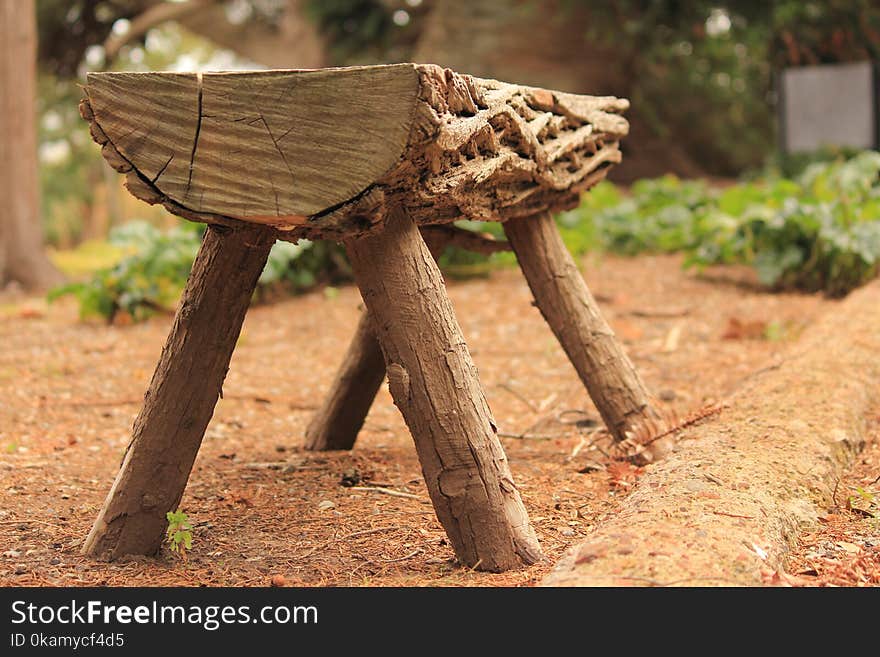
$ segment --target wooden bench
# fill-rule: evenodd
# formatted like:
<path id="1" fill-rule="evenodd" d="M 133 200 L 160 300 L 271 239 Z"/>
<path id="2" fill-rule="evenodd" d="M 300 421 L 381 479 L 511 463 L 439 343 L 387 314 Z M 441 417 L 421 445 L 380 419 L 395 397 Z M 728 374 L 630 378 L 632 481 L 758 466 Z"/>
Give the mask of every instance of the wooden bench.
<path id="1" fill-rule="evenodd" d="M 542 555 L 513 478 L 480 383 L 434 258 L 446 240 L 461 240 L 477 250 L 504 248 L 444 225 L 463 219 L 501 221 L 537 304 L 579 374 L 611 433 L 619 439 L 650 411 L 645 387 L 602 316 L 559 235 L 550 213 L 578 205 L 579 193 L 601 180 L 620 157 L 618 142 L 627 132 L 626 99 L 569 94 L 475 78 L 431 65 L 404 64 L 336 69 L 222 73 L 90 73 L 80 109 L 109 164 L 126 175 L 126 186 L 135 196 L 185 218 L 209 224 L 119 472 L 82 551 L 99 557 L 156 553 L 163 539 L 167 512 L 178 506 L 204 433 L 212 415 L 253 290 L 274 240 L 333 239 L 345 244 L 366 310 L 329 397 L 307 430 L 311 449 L 351 448 L 383 376 L 413 436 L 431 500 L 461 564 L 496 572 L 536 562 Z"/>

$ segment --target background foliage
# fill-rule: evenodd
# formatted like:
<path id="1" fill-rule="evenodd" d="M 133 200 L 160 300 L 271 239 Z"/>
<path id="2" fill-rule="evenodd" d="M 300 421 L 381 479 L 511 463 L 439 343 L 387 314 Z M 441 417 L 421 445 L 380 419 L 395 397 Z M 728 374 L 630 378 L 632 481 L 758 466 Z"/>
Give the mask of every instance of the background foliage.
<path id="1" fill-rule="evenodd" d="M 640 181 L 627 190 L 603 183 L 586 196 L 582 208 L 559 217 L 560 230 L 574 253 L 602 250 L 625 254 L 684 251 L 690 266 L 703 267 L 716 263 L 743 263 L 755 267 L 763 284 L 840 294 L 877 273 L 877 154 L 824 153 L 783 156 L 775 151 L 773 74 L 782 67 L 877 59 L 880 54 L 880 4 L 873 0 L 737 0 L 620 0 L 613 2 L 562 0 L 549 4 L 523 0 L 522 7 L 540 20 L 543 12 L 590 12 L 582 41 L 605 49 L 617 92 L 632 99 L 634 116 L 667 144 L 681 145 L 711 182 L 682 181 L 674 177 Z M 41 175 L 44 222 L 48 244 L 63 250 L 83 243 L 76 251 L 56 253 L 56 261 L 76 276 L 98 270 L 93 277 L 63 289 L 79 298 L 85 314 L 139 318 L 174 304 L 203 230 L 132 201 L 120 187 L 120 179 L 107 170 L 76 111 L 83 71 L 106 67 L 100 44 L 153 3 L 149 0 L 38 0 Z M 305 13 L 324 39 L 330 63 L 343 64 L 411 59 L 437 0 L 305 0 Z M 228 68 L 238 64 L 235 56 L 171 22 L 152 29 L 123 48 L 111 67 L 130 70 Z M 336 244 L 278 244 L 272 254 L 257 295 L 260 299 L 344 280 L 349 274 L 343 252 Z M 484 257 L 450 248 L 440 260 L 448 275 L 469 276 L 513 262 L 510 253 Z M 242 19 L 270 26 L 278 24 L 287 0 L 231 0 L 224 5 Z M 500 232 L 500 226 L 491 224 L 478 229 Z M 507 0 L 474 0 L 500 6 Z M 124 225 L 134 215 L 142 222 Z M 448 12 L 461 3 L 447 3 Z"/>
<path id="2" fill-rule="evenodd" d="M 567 247 L 576 255 L 599 251 L 628 255 L 684 252 L 686 267 L 702 268 L 713 264 L 744 264 L 753 267 L 761 284 L 772 289 L 788 288 L 842 295 L 877 275 L 880 257 L 880 153 L 868 150 L 853 157 L 809 164 L 795 180 L 772 173 L 749 182 L 718 188 L 701 181 L 684 181 L 672 176 L 640 181 L 626 191 L 604 181 L 587 194 L 579 208 L 556 217 Z M 54 290 L 52 299 L 65 294 L 77 295 L 83 316 L 101 316 L 111 321 L 121 312 L 136 320 L 173 307 L 185 282 L 205 226 L 183 222 L 164 232 L 145 222 L 134 222 L 113 230 L 109 239 L 124 255 L 116 265 L 100 270 L 88 280 Z M 294 293 L 350 280 L 351 272 L 341 247 L 333 243 L 301 241 L 297 244 L 278 242 L 273 248 L 259 284 L 257 300 L 271 298 L 280 292 Z M 480 275 L 515 262 L 512 253 L 500 253 L 487 257 L 450 246 L 439 261 L 447 276 L 460 277 Z M 504 237 L 500 223 L 458 222 L 461 227 Z"/>

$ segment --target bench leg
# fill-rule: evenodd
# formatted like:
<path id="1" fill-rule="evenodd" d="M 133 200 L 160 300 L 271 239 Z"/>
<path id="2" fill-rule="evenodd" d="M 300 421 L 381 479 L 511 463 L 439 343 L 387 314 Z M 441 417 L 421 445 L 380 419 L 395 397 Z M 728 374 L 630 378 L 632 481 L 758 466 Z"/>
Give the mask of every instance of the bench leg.
<path id="1" fill-rule="evenodd" d="M 335 376 L 332 386 L 321 407 L 314 415 L 305 432 L 306 440 L 303 448 L 311 451 L 352 450 L 376 395 L 385 377 L 385 363 L 381 348 L 373 330 L 368 313 L 364 312 L 361 317 L 342 362 Z M 435 261 L 443 253 L 447 240 L 428 231 L 423 237 Z"/>
<path id="2" fill-rule="evenodd" d="M 274 240 L 262 228 L 234 230 L 209 226 L 195 261 L 169 335 L 145 397 L 144 405 L 134 424 L 133 436 L 120 470 L 82 549 L 83 554 L 110 559 L 127 554 L 154 554 L 160 547 L 167 527 L 166 512 L 174 510 L 179 503 L 206 428 L 214 410 L 251 297 Z"/>
<path id="3" fill-rule="evenodd" d="M 613 332 L 603 317 L 572 257 L 562 240 L 552 216 L 546 212 L 530 217 L 511 219 L 504 223 L 505 232 L 539 308 L 579 375 L 610 433 L 619 441 L 626 439 L 626 431 L 652 413 L 646 388 Z"/>
<path id="4" fill-rule="evenodd" d="M 353 448 L 357 437 L 377 393 L 385 377 L 385 361 L 379 344 L 375 336 L 368 313 L 364 311 L 330 390 L 322 406 L 315 414 L 307 427 L 305 449 L 318 451 L 329 450 L 349 450 Z"/>
<path id="5" fill-rule="evenodd" d="M 404 214 L 396 210 L 389 215 L 383 232 L 346 243 L 353 271 L 385 356 L 390 391 L 412 434 L 434 508 L 461 564 L 489 571 L 502 571 L 531 564 L 542 558 L 537 540 L 514 482 L 476 372 L 437 267 L 415 224 Z"/>

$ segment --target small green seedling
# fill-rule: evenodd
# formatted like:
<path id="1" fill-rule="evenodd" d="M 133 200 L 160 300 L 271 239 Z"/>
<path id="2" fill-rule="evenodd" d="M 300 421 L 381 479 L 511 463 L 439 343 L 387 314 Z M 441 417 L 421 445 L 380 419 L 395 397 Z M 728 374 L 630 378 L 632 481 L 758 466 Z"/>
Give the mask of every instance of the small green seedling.
<path id="1" fill-rule="evenodd" d="M 179 509 L 174 512 L 167 512 L 166 517 L 169 524 L 166 533 L 166 539 L 172 552 L 176 553 L 182 560 L 186 561 L 186 552 L 192 548 L 192 526 L 186 514 Z"/>
<path id="2" fill-rule="evenodd" d="M 878 501 L 875 495 L 869 491 L 857 486 L 856 491 L 857 495 L 850 495 L 847 500 L 847 506 L 851 511 L 855 511 L 867 517 L 876 518 L 880 518 L 880 508 L 878 508 Z"/>
<path id="3" fill-rule="evenodd" d="M 782 340 L 785 336 L 785 327 L 781 321 L 773 320 L 767 324 L 764 333 L 764 337 L 769 341 L 777 342 Z"/>

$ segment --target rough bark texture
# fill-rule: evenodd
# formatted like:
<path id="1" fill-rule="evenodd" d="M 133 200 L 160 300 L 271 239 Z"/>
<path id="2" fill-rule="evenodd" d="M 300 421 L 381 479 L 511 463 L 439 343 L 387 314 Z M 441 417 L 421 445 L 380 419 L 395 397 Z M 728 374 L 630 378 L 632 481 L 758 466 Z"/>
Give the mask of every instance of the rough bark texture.
<path id="1" fill-rule="evenodd" d="M 385 360 L 373 330 L 368 313 L 364 312 L 359 320 L 356 330 L 329 392 L 322 405 L 310 422 L 305 433 L 306 439 L 305 450 L 348 450 L 352 449 L 375 397 L 385 377 Z"/>
<path id="2" fill-rule="evenodd" d="M 790 544 L 817 526 L 819 516 L 846 502 L 847 492 L 836 492 L 842 474 L 870 435 L 869 419 L 880 401 L 880 281 L 855 292 L 813 326 L 785 354 L 778 365 L 759 370 L 715 418 L 678 435 L 679 446 L 663 460 L 647 467 L 633 491 L 584 542 L 572 549 L 543 582 L 551 586 L 720 586 L 761 586 L 784 566 Z"/>
<path id="3" fill-rule="evenodd" d="M 577 266 L 564 244 L 553 219 L 549 214 L 543 213 L 533 217 L 510 220 L 504 224 L 505 232 L 539 308 L 577 371 L 610 432 L 619 441 L 626 440 L 626 431 L 647 417 L 651 411 L 645 386 L 612 330 L 603 317 Z"/>
<path id="4" fill-rule="evenodd" d="M 62 276 L 44 254 L 39 203 L 36 110 L 36 29 L 34 4 L 32 0 L 0 0 L 0 118 L 0 198 L 4 201 L 0 216 L 0 287 L 11 279 L 30 289 L 42 289 L 61 282 Z"/>
<path id="5" fill-rule="evenodd" d="M 459 219 L 498 220 L 576 206 L 579 193 L 604 178 L 610 166 L 620 160 L 619 142 L 629 125 L 619 114 L 629 106 L 623 98 L 581 96 L 475 78 L 431 65 L 402 64 L 313 71 L 279 71 L 211 74 L 133 73 L 90 74 L 82 111 L 109 162 L 127 176 L 128 189 L 137 197 L 192 220 L 227 224 L 241 220 L 275 226 L 281 239 L 349 238 L 379 229 L 389 208 L 403 207 L 417 224 L 449 223 Z"/>
<path id="6" fill-rule="evenodd" d="M 352 450 L 374 399 L 385 377 L 385 364 L 381 348 L 365 312 L 360 319 L 345 356 L 323 405 L 316 413 L 306 429 L 305 450 Z M 468 250 L 487 255 L 510 248 L 506 242 L 494 240 L 473 232 L 449 226 L 432 226 L 421 229 L 422 235 L 435 261 L 441 255 L 446 245 L 453 244 Z"/>
<path id="7" fill-rule="evenodd" d="M 542 555 L 514 482 L 475 369 L 445 290 L 440 273 L 414 222 L 400 211 L 389 216 L 383 233 L 346 242 L 353 269 L 385 356 L 390 391 L 413 436 L 431 499 L 459 560 L 465 565 L 489 571 L 501 571 L 537 562 Z"/>
<path id="8" fill-rule="evenodd" d="M 258 227 L 234 232 L 225 228 L 209 227 L 192 269 L 169 336 L 145 397 L 144 406 L 135 422 L 132 439 L 119 472 L 100 513 L 83 547 L 84 554 L 111 559 L 126 554 L 154 554 L 160 546 L 167 526 L 166 513 L 177 508 L 206 428 L 213 413 L 252 294 L 274 240 Z"/>

